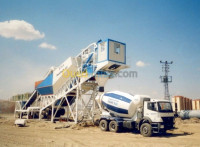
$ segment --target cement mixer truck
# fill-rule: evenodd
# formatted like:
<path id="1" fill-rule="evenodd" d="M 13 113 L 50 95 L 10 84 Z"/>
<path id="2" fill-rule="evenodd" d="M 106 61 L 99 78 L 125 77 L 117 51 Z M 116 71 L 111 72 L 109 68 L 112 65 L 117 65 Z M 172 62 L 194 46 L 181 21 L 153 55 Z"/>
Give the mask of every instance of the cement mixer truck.
<path id="1" fill-rule="evenodd" d="M 112 91 L 110 92 L 103 93 L 99 95 L 98 95 L 96 99 L 99 106 L 101 110 L 101 115 L 99 123 L 101 130 L 106 131 L 116 132 L 120 131 L 120 129 L 124 128 L 135 129 L 139 131 L 144 137 L 149 137 L 154 133 L 162 133 L 166 132 L 166 130 L 172 129 L 174 124 L 174 114 L 172 110 L 172 107 L 170 102 L 165 100 L 159 100 L 153 99 L 148 96 L 142 95 L 133 95 L 126 93 L 118 91 Z"/>

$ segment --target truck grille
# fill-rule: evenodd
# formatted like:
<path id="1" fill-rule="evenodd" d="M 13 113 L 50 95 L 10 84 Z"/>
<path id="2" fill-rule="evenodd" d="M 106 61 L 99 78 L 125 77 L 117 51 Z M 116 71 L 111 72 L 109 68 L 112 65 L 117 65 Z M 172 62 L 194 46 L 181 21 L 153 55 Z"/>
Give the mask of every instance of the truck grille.
<path id="1" fill-rule="evenodd" d="M 174 117 L 162 117 L 163 122 L 165 127 L 165 129 L 169 129 L 173 128 L 174 122 Z"/>

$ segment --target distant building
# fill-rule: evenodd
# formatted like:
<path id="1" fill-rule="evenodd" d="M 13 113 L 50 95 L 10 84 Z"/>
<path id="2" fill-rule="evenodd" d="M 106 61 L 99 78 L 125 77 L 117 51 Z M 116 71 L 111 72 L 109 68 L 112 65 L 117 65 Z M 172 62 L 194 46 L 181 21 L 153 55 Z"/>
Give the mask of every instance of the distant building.
<path id="1" fill-rule="evenodd" d="M 187 98 L 183 96 L 174 96 L 172 99 L 172 103 L 173 111 L 178 112 L 180 112 L 182 110 L 200 110 L 200 99 L 193 99 Z"/>
<path id="2" fill-rule="evenodd" d="M 24 101 L 28 100 L 31 95 L 31 93 L 25 93 L 23 94 L 18 94 L 14 96 L 11 97 L 10 101 Z"/>

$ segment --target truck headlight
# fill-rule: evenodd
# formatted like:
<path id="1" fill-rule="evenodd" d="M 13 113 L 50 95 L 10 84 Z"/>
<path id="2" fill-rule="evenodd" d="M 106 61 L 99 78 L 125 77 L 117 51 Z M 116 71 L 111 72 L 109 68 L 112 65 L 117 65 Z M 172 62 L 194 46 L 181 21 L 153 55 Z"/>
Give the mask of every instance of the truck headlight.
<path id="1" fill-rule="evenodd" d="M 164 125 L 161 125 L 160 128 L 164 128 Z"/>

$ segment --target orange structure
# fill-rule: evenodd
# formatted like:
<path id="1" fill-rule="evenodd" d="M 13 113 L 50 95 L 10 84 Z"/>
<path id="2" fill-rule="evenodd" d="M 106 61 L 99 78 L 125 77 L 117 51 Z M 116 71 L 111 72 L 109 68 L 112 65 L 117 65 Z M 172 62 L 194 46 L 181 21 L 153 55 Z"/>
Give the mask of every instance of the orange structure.
<path id="1" fill-rule="evenodd" d="M 178 111 L 185 110 L 193 110 L 192 103 L 192 99 L 181 96 L 174 96 L 172 99 L 172 103 L 173 111 L 180 112 Z"/>
<path id="2" fill-rule="evenodd" d="M 35 84 L 35 90 L 36 88 L 43 80 L 39 80 L 41 81 L 36 81 Z"/>
<path id="3" fill-rule="evenodd" d="M 200 99 L 196 99 L 192 101 L 192 109 L 195 110 L 200 110 Z"/>

